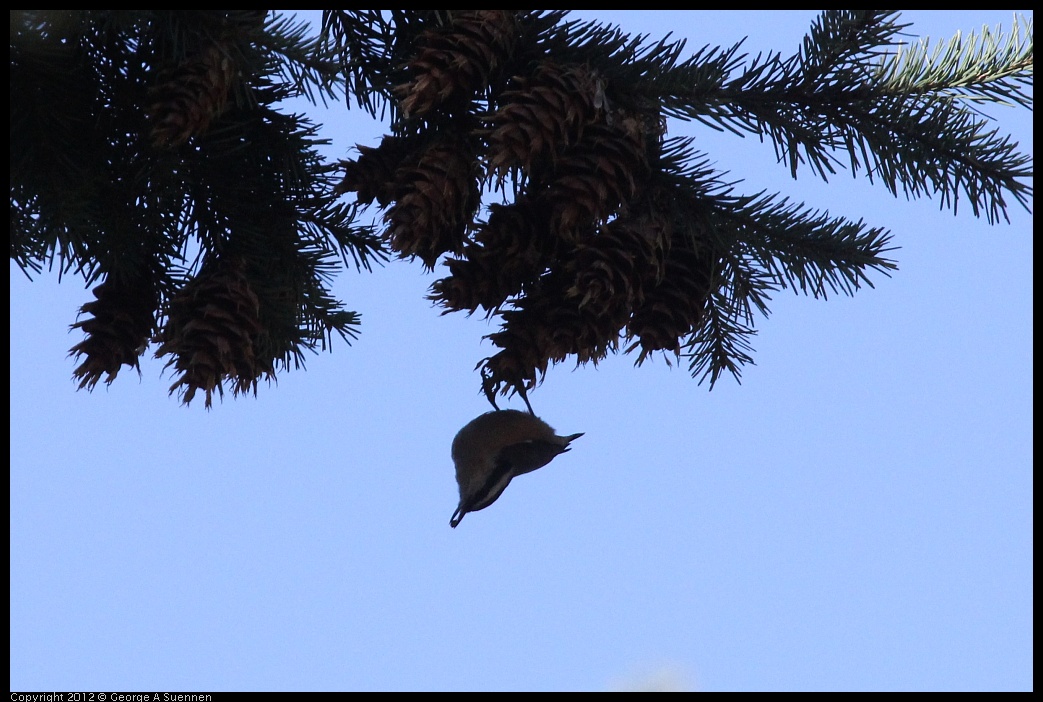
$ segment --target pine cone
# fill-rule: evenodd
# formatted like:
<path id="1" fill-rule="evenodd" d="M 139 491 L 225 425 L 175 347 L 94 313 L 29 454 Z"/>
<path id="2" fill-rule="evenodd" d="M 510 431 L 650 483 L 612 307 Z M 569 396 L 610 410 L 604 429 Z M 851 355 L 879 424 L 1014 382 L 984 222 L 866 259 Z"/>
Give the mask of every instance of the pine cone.
<path id="1" fill-rule="evenodd" d="M 501 330 L 486 337 L 503 350 L 486 361 L 484 371 L 491 385 L 503 393 L 508 388 L 531 387 L 545 374 L 549 363 L 559 363 L 574 355 L 579 364 L 601 361 L 615 347 L 630 310 L 621 305 L 600 315 L 589 309 L 581 309 L 574 298 L 568 298 L 563 284 L 565 276 L 552 273 L 540 280 L 540 287 L 514 303 L 515 308 L 502 313 L 503 323 Z"/>
<path id="2" fill-rule="evenodd" d="M 601 89 L 599 79 L 591 69 L 577 65 L 563 66 L 546 60 L 538 65 L 531 76 L 512 78 L 510 85 L 499 98 L 500 107 L 489 119 L 487 168 L 489 173 L 503 177 L 517 167 L 531 174 L 580 139 L 585 126 L 593 120 L 596 114 L 595 101 Z"/>
<path id="3" fill-rule="evenodd" d="M 663 277 L 656 286 L 647 281 L 644 301 L 635 309 L 627 328 L 628 338 L 638 339 L 626 351 L 641 347 L 639 363 L 650 353 L 657 350 L 668 350 L 678 354 L 680 350 L 680 339 L 701 325 L 706 302 L 711 290 L 711 283 L 716 260 L 709 251 L 697 252 L 687 245 L 679 245 L 676 241 L 667 259 Z"/>
<path id="4" fill-rule="evenodd" d="M 492 204 L 488 221 L 479 226 L 474 240 L 464 247 L 462 259 L 449 259 L 450 276 L 435 282 L 430 299 L 439 301 L 449 310 L 468 310 L 472 313 L 479 305 L 490 312 L 499 307 L 507 298 L 517 294 L 526 286 L 536 281 L 556 255 L 556 243 L 549 235 L 545 214 L 531 201 L 521 200 L 509 205 Z"/>
<path id="5" fill-rule="evenodd" d="M 577 301 L 578 308 L 599 315 L 616 316 L 618 310 L 625 309 L 628 317 L 631 310 L 643 300 L 643 290 L 646 279 L 654 280 L 661 275 L 665 262 L 664 244 L 667 234 L 663 227 L 656 227 L 648 216 L 633 220 L 618 218 L 600 228 L 598 235 L 578 245 L 563 269 L 573 282 L 566 290 L 566 297 Z"/>
<path id="6" fill-rule="evenodd" d="M 495 74 L 512 53 L 516 32 L 515 12 L 504 10 L 453 11 L 450 24 L 445 28 L 424 31 L 418 38 L 414 57 L 407 63 L 407 69 L 412 77 L 410 81 L 394 88 L 394 93 L 399 99 L 401 109 L 406 116 L 422 117 L 436 108 L 456 103 L 465 103 L 473 99 L 477 93 L 487 87 Z"/>
<path id="7" fill-rule="evenodd" d="M 214 119 L 225 110 L 238 69 L 231 55 L 231 43 L 218 41 L 174 68 L 161 71 L 155 84 L 149 90 L 150 103 L 148 113 L 153 125 L 150 137 L 157 148 L 178 146 L 194 136 L 204 133 Z"/>
<path id="8" fill-rule="evenodd" d="M 181 387 L 182 403 L 189 404 L 198 389 L 206 394 L 205 407 L 211 407 L 214 389 L 223 397 L 223 382 L 229 379 L 234 394 L 256 389 L 259 376 L 273 377 L 274 369 L 269 362 L 257 358 L 254 342 L 263 329 L 260 319 L 259 301 L 244 273 L 245 267 L 242 261 L 221 262 L 188 283 L 171 301 L 167 323 L 156 339 L 161 344 L 155 356 L 172 355 L 166 366 L 173 366 L 180 375 L 170 387 L 171 394 Z"/>
<path id="9" fill-rule="evenodd" d="M 481 196 L 475 159 L 469 146 L 463 140 L 449 139 L 432 145 L 424 151 L 415 167 L 400 169 L 395 175 L 402 188 L 395 203 L 386 213 L 384 219 L 388 226 L 387 234 L 392 248 L 404 256 L 418 256 L 429 269 L 433 269 L 438 257 L 444 253 L 459 251 L 479 204 Z"/>
<path id="10" fill-rule="evenodd" d="M 81 306 L 81 314 L 90 314 L 90 318 L 72 324 L 73 329 L 82 329 L 88 337 L 70 349 L 69 355 L 84 356 L 83 362 L 74 370 L 74 378 L 79 378 L 79 388 L 92 390 L 103 374 L 107 374 L 105 384 L 111 384 L 124 364 L 140 371 L 139 358 L 148 344 L 155 324 L 155 315 L 159 300 L 152 276 L 144 276 L 129 282 L 110 274 L 104 282 L 93 289 L 95 300 Z"/>
<path id="11" fill-rule="evenodd" d="M 416 161 L 418 157 L 415 153 L 419 146 L 417 138 L 386 135 L 378 147 L 357 146 L 360 156 L 354 161 L 342 160 L 340 164 L 344 170 L 344 176 L 337 188 L 338 193 L 355 192 L 357 201 L 367 205 L 376 200 L 381 207 L 386 207 L 396 198 L 398 187 L 395 174 L 401 166 L 411 160 Z"/>
<path id="12" fill-rule="evenodd" d="M 505 328 L 499 333 L 499 345 L 504 349 L 483 362 L 483 385 L 491 397 L 498 393 L 506 394 L 512 390 L 533 389 L 545 375 L 548 368 L 548 357 L 537 346 L 532 334 L 523 329 L 513 330 Z"/>
<path id="13" fill-rule="evenodd" d="M 601 223 L 636 195 L 639 185 L 644 183 L 649 173 L 644 141 L 628 130 L 604 124 L 593 124 L 586 127 L 582 140 L 559 158 L 545 192 L 540 195 L 552 205 L 551 226 L 558 235 L 568 240 L 576 240 L 577 234 Z"/>

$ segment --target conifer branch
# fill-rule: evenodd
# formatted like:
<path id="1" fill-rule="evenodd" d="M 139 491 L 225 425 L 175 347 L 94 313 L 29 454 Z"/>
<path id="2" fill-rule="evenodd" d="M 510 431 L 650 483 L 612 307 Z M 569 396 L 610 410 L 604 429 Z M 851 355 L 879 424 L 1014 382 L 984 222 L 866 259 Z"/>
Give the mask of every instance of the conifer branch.
<path id="1" fill-rule="evenodd" d="M 521 392 L 541 381 L 549 365 L 570 359 L 595 362 L 622 346 L 641 362 L 656 352 L 686 357 L 693 376 L 714 382 L 751 362 L 755 315 L 768 315 L 772 293 L 786 288 L 816 297 L 853 293 L 895 269 L 890 232 L 769 193 L 746 194 L 687 139 L 666 137 L 670 119 L 767 140 L 792 176 L 809 173 L 824 180 L 845 169 L 906 197 L 933 197 L 956 214 L 960 204 L 992 223 L 1007 218 L 1010 203 L 1030 208 L 1032 160 L 982 112 L 990 104 L 1032 109 L 1032 21 L 1016 18 L 1010 33 L 989 29 L 939 43 L 904 44 L 906 26 L 893 11 L 824 11 L 792 53 L 743 54 L 743 42 L 686 53 L 684 41 L 628 34 L 621 27 L 571 19 L 565 11 L 453 10 L 326 10 L 320 35 L 311 38 L 304 24 L 262 11 L 14 11 L 11 32 L 11 258 L 30 276 L 51 265 L 98 284 L 76 327 L 87 337 L 73 348 L 81 388 L 112 379 L 153 341 L 178 377 L 172 387 L 187 402 L 196 394 L 256 391 L 258 380 L 303 363 L 304 352 L 328 348 L 335 333 L 348 342 L 357 336 L 359 319 L 329 293 L 333 277 L 346 267 L 368 270 L 391 251 L 448 273 L 432 285 L 430 297 L 447 310 L 485 311 L 503 322 L 490 339 L 500 350 L 483 363 L 484 388 L 490 392 Z M 280 110 L 280 102 L 296 94 L 321 102 L 342 99 L 391 122 L 383 140 L 336 164 L 324 161 L 319 126 Z M 490 183 L 503 191 L 503 201 L 482 214 L 481 193 Z M 356 223 L 361 210 L 372 205 L 385 211 L 370 226 Z"/>

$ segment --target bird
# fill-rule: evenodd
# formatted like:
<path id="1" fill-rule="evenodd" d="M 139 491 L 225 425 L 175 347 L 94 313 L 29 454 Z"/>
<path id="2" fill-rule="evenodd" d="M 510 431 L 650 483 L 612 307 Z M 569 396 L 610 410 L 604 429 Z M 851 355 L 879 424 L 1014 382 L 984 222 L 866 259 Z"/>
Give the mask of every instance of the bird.
<path id="1" fill-rule="evenodd" d="M 570 443 L 584 434 L 583 432 L 561 437 L 545 422 L 531 413 L 508 409 L 502 410 L 497 409 L 478 416 L 463 427 L 457 434 L 452 443 L 451 453 L 455 466 L 461 500 L 449 523 L 454 529 L 466 514 L 486 508 L 498 499 L 513 478 L 545 466 L 558 455 L 570 450 Z"/>

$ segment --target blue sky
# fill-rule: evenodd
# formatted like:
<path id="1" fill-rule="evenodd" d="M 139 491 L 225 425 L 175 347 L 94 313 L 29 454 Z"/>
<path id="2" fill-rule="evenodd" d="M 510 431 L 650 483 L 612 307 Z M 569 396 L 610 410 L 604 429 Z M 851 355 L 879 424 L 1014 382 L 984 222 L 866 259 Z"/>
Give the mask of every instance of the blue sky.
<path id="1" fill-rule="evenodd" d="M 482 336 L 496 330 L 479 316 L 442 315 L 423 298 L 434 276 L 405 261 L 337 279 L 334 291 L 363 317 L 362 337 L 350 347 L 342 343 L 251 397 L 185 408 L 166 393 L 172 381 L 155 359 L 91 394 L 76 391 L 68 349 L 82 338 L 68 327 L 90 294 L 77 279 L 45 275 L 32 283 L 11 267 L 11 685 L 13 690 L 587 690 L 653 688 L 711 690 L 1027 690 L 1032 688 L 1032 215 L 1012 208 L 1010 225 L 989 226 L 962 209 L 956 217 L 928 198 L 910 203 L 845 172 L 823 185 L 807 173 L 794 182 L 766 143 L 672 122 L 670 134 L 693 134 L 743 192 L 780 191 L 813 206 L 893 230 L 900 271 L 851 297 L 823 301 L 781 292 L 754 340 L 756 365 L 745 369 L 742 386 L 725 377 L 712 392 L 660 358 L 635 369 L 632 356 L 615 356 L 596 367 L 557 366 L 531 398 L 536 411 L 562 433 L 585 432 L 568 455 L 513 483 L 495 505 L 448 528 L 458 498 L 448 448 L 457 429 L 488 408 L 473 367 L 492 349 Z M 689 51 L 749 37 L 745 49 L 795 51 L 813 18 L 811 13 L 603 12 L 627 31 L 689 38 Z M 308 109 L 334 143 L 329 157 L 342 158 L 355 143 L 374 145 L 384 130 L 362 111 Z M 906 12 L 914 34 L 937 38 L 1011 22 L 1012 11 Z M 1031 113 L 990 106 L 999 127 L 1032 153 Z"/>

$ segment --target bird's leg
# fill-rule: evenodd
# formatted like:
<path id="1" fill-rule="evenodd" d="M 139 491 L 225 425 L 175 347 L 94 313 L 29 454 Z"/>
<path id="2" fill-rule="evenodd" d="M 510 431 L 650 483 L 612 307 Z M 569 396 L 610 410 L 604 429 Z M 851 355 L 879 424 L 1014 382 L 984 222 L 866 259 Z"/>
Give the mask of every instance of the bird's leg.
<path id="1" fill-rule="evenodd" d="M 527 407 L 529 412 L 532 416 L 536 416 L 527 397 L 527 393 L 523 381 L 515 386 L 516 392 L 521 396 Z"/>

